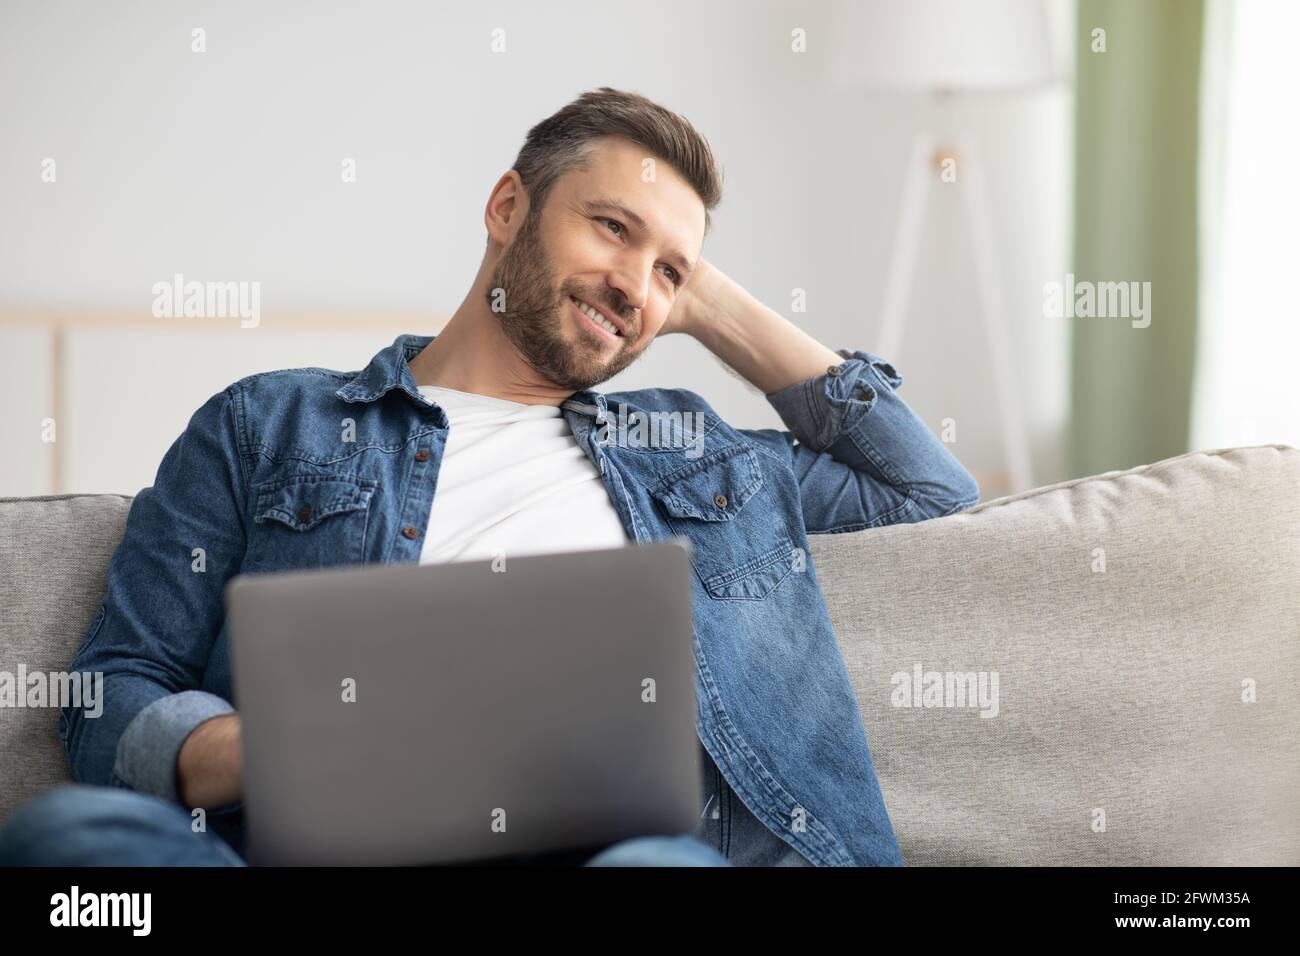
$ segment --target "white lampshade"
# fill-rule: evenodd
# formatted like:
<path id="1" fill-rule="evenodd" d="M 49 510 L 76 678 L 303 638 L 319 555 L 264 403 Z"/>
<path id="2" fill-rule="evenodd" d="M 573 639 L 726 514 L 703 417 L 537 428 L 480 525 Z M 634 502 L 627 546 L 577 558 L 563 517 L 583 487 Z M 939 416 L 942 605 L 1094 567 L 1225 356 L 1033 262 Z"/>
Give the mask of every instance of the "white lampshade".
<path id="1" fill-rule="evenodd" d="M 973 91 L 1015 90 L 1050 84 L 1054 79 L 1050 33 L 1042 0 L 849 0 L 841 3 L 831 46 L 830 75 L 832 82 L 887 89 Z"/>

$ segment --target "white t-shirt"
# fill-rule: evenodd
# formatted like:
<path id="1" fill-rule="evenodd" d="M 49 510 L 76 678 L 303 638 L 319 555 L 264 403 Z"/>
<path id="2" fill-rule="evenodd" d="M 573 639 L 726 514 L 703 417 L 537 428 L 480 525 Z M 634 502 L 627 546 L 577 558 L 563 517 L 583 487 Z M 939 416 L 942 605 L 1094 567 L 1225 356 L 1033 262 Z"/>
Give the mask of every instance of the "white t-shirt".
<path id="1" fill-rule="evenodd" d="M 491 559 L 502 553 L 505 557 L 624 546 L 630 542 L 597 468 L 578 445 L 559 406 L 529 405 L 440 387 L 422 386 L 419 393 L 443 408 L 450 422 L 420 560 L 420 564 Z"/>

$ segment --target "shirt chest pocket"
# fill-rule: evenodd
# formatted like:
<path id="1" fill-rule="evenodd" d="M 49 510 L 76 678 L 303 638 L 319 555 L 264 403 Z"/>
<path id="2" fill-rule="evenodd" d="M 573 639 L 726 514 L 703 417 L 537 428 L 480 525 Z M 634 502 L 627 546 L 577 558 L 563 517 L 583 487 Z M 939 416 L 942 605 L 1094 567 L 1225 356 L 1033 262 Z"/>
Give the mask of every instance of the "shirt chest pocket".
<path id="1" fill-rule="evenodd" d="M 371 504 L 378 482 L 353 475 L 306 474 L 284 477 L 260 483 L 255 488 L 256 496 L 249 546 L 245 559 L 245 570 L 280 570 L 364 563 Z"/>
<path id="2" fill-rule="evenodd" d="M 784 515 L 771 513 L 764 487 L 764 480 L 755 452 L 741 443 L 714 451 L 666 477 L 650 490 L 674 535 L 686 537 L 692 545 L 692 563 L 707 593 L 716 600 L 761 600 L 774 590 L 791 570 L 793 559 L 793 544 L 786 530 Z"/>

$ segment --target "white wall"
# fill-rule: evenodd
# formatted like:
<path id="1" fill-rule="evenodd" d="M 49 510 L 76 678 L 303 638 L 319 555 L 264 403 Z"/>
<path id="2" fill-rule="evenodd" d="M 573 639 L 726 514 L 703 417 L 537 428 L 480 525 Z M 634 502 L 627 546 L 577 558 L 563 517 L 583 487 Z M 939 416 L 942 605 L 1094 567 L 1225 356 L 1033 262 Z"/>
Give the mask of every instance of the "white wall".
<path id="1" fill-rule="evenodd" d="M 836 3 L 669 0 L 655 5 L 564 2 L 293 4 L 157 2 L 126 5 L 51 2 L 0 7 L 0 307 L 107 308 L 148 316 L 151 284 L 179 272 L 192 279 L 260 281 L 263 310 L 450 313 L 462 298 L 483 250 L 482 211 L 488 190 L 513 159 L 528 127 L 585 89 L 603 85 L 635 89 L 686 115 L 709 137 L 725 168 L 725 197 L 704 252 L 711 260 L 832 347 L 876 349 L 873 343 L 910 137 L 932 122 L 923 100 L 829 88 L 824 78 Z M 956 108 L 955 127 L 980 145 L 988 168 L 1006 295 L 1041 484 L 1059 479 L 1066 396 L 1066 333 L 1041 319 L 1041 284 L 1066 272 L 1069 227 L 1070 94 L 1064 89 Z M 895 362 L 905 381 L 902 394 L 935 430 L 945 416 L 958 419 L 957 455 L 974 470 L 1001 467 L 991 375 L 975 323 L 975 280 L 954 197 L 939 195 L 930 210 L 908 335 Z M 742 427 L 780 426 L 763 398 L 721 370 L 698 344 L 672 336 L 606 388 L 680 384 L 707 395 L 721 413 Z M 111 376 L 133 346 L 106 340 L 82 356 L 82 386 L 63 412 L 86 430 L 104 427 L 83 409 L 115 401 Z M 149 482 L 180 413 L 116 446 L 124 459 L 109 486 L 92 487 L 94 471 L 64 490 L 129 490 Z M 0 403 L 12 412 L 0 439 L 38 427 L 15 384 L 40 363 L 0 324 Z M 48 492 L 49 466 L 39 450 L 7 444 L 0 494 Z M 192 395 L 209 395 L 229 382 L 231 363 L 191 347 L 182 356 Z M 250 350 L 246 372 L 283 353 L 284 365 L 317 364 L 291 342 L 283 352 Z M 357 159 L 359 183 L 340 183 L 342 158 Z M 794 287 L 807 289 L 809 312 L 790 315 Z M 792 28 L 808 31 L 809 53 L 790 52 Z M 206 29 L 207 53 L 190 52 L 193 27 Z M 507 53 L 488 51 L 495 27 L 506 29 Z M 44 158 L 57 160 L 57 183 L 39 181 Z M 120 416 L 148 416 L 149 406 L 121 405 Z M 313 354 L 338 352 L 321 341 Z"/>

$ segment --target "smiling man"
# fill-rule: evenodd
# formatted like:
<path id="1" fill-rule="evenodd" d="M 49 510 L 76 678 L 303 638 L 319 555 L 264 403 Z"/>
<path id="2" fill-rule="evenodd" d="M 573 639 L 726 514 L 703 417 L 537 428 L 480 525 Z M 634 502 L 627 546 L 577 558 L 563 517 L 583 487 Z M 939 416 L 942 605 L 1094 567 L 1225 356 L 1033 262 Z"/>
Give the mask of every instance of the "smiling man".
<path id="1" fill-rule="evenodd" d="M 70 670 L 105 672 L 106 712 L 96 720 L 71 705 L 61 712 L 60 735 L 79 786 L 59 787 L 19 809 L 0 838 L 0 863 L 242 863 L 241 724 L 234 708 L 221 590 L 233 574 L 356 563 L 457 561 L 685 537 L 692 546 L 699 753 L 705 783 L 697 832 L 616 844 L 587 864 L 896 865 L 903 863 L 874 771 L 865 730 L 809 554 L 807 537 L 946 516 L 978 501 L 976 482 L 895 393 L 903 380 L 886 360 L 865 351 L 831 351 L 759 301 L 700 256 L 722 185 L 709 145 L 686 120 L 638 95 L 601 87 L 533 127 L 517 159 L 488 196 L 486 252 L 468 294 L 439 336 L 404 335 L 357 373 L 301 368 L 249 376 L 208 400 L 166 456 L 153 486 L 137 495 L 109 569 L 106 597 Z M 595 390 L 664 334 L 691 335 L 765 395 L 789 430 L 734 428 L 692 390 L 655 388 L 605 394 Z M 614 407 L 633 416 L 678 415 L 704 424 L 689 450 L 608 440 Z M 189 808 L 204 807 L 214 835 L 192 832 Z M 206 573 L 191 573 L 191 548 L 205 547 Z"/>
<path id="2" fill-rule="evenodd" d="M 531 170 L 525 156 L 521 164 L 536 182 L 529 191 L 518 168 L 508 171 L 493 190 L 486 213 L 490 247 L 471 291 L 439 337 L 411 365 L 417 379 L 524 403 L 558 404 L 574 392 L 604 382 L 631 364 L 664 328 L 679 293 L 692 275 L 704 235 L 704 207 L 694 188 L 672 168 L 649 156 L 655 180 L 643 183 L 645 148 L 624 139 L 605 135 L 585 143 L 581 163 L 552 180 L 547 162 L 557 164 L 567 157 L 552 144 Z"/>

